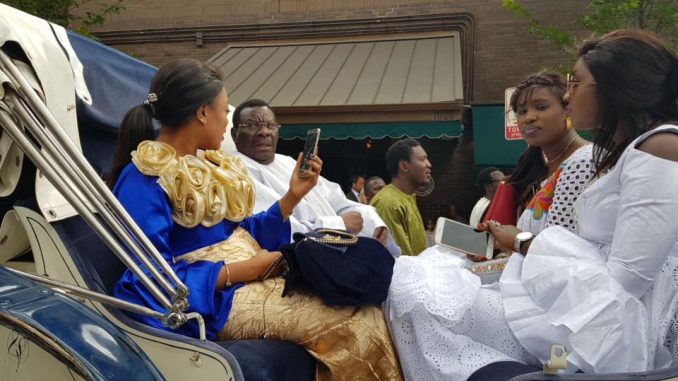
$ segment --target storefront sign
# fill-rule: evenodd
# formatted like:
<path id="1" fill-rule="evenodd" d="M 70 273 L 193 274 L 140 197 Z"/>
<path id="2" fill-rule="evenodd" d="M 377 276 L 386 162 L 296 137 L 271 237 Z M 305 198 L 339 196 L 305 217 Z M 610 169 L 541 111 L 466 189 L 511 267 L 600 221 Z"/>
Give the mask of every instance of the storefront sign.
<path id="1" fill-rule="evenodd" d="M 505 133 L 504 135 L 506 140 L 521 140 L 522 138 L 518 127 L 517 118 L 510 105 L 510 101 L 511 97 L 516 88 L 512 87 L 505 90 L 505 103 L 504 107 L 505 111 L 504 113 L 505 123 Z"/>

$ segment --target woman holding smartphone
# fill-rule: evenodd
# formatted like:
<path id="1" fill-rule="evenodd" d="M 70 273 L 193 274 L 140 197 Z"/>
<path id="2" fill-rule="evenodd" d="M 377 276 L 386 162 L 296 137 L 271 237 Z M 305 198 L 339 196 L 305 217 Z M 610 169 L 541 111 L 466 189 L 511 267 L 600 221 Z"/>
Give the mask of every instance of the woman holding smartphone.
<path id="1" fill-rule="evenodd" d="M 189 289 L 187 312 L 197 312 L 203 316 L 207 338 L 213 340 L 273 339 L 294 342 L 302 346 L 317 360 L 316 380 L 398 380 L 402 378 L 381 309 L 377 306 L 351 307 L 329 307 L 316 295 L 301 291 L 283 298 L 284 279 L 279 277 L 280 245 L 290 243 L 291 230 L 289 217 L 302 198 L 317 184 L 323 162 L 316 156 L 307 158 L 308 170 L 301 172 L 302 158 L 300 154 L 290 180 L 287 193 L 265 211 L 252 215 L 254 204 L 254 184 L 241 160 L 218 150 L 227 125 L 228 95 L 221 76 L 217 71 L 194 59 L 179 59 L 161 67 L 152 80 L 149 94 L 144 104 L 132 108 L 123 119 L 111 180 L 114 194 L 177 275 Z M 131 271 L 127 270 L 116 284 L 114 296 L 162 312 L 166 311 Z M 173 332 L 198 337 L 199 328 L 196 320 L 190 320 Z M 159 329 L 170 330 L 156 319 L 133 313 L 134 318 Z M 161 125 L 158 137 L 153 141 L 153 118 Z M 196 156 L 199 149 L 205 150 L 205 159 Z"/>
<path id="2" fill-rule="evenodd" d="M 450 254 L 437 252 L 433 248 L 423 257 L 397 260 L 389 296 L 392 331 L 404 373 L 408 379 L 441 378 L 465 379 L 476 369 L 492 362 L 515 359 L 537 365 L 536 359 L 524 352 L 518 343 L 505 339 L 511 335 L 506 324 L 491 324 L 482 345 L 464 336 L 473 325 L 462 324 L 464 320 L 482 319 L 491 315 L 496 306 L 501 306 L 498 284 L 482 286 L 477 278 L 461 267 Z M 564 97 L 566 90 L 565 78 L 558 74 L 549 72 L 530 75 L 518 84 L 510 102 L 517 119 L 520 131 L 529 146 L 520 158 L 517 167 L 509 181 L 515 190 L 516 202 L 523 211 L 518 222 L 521 229 L 536 235 L 547 226 L 562 225 L 571 231 L 575 230 L 572 205 L 594 172 L 591 144 L 579 137 L 566 118 Z M 472 350 L 473 356 L 449 357 L 447 345 L 457 348 L 463 353 L 465 346 Z M 446 298 L 444 303 L 449 305 L 442 309 L 440 295 Z M 426 313 L 417 309 L 416 303 L 421 303 Z M 444 347 L 438 346 L 441 341 L 448 344 Z M 476 352 L 479 345 L 485 349 Z M 460 314 L 466 307 L 470 310 Z"/>
<path id="3" fill-rule="evenodd" d="M 431 307 L 417 305 L 405 319 L 391 324 L 417 332 L 413 340 L 423 353 L 413 372 L 405 368 L 406 378 L 488 379 L 498 376 L 504 379 L 536 369 L 528 367 L 548 361 L 550 344 L 564 344 L 568 351 L 568 371 L 580 370 L 588 373 L 641 371 L 669 366 L 678 355 L 674 328 L 678 295 L 678 221 L 678 108 L 678 56 L 656 37 L 640 31 L 616 31 L 582 45 L 565 98 L 575 128 L 597 130 L 594 145 L 594 178 L 575 202 L 576 233 L 560 226 L 549 226 L 536 236 L 515 227 L 489 223 L 488 228 L 502 246 L 516 248 L 496 289 L 483 288 L 465 299 L 461 296 L 438 309 L 446 311 L 446 319 L 432 316 Z M 403 350 L 396 327 L 396 347 Z"/>

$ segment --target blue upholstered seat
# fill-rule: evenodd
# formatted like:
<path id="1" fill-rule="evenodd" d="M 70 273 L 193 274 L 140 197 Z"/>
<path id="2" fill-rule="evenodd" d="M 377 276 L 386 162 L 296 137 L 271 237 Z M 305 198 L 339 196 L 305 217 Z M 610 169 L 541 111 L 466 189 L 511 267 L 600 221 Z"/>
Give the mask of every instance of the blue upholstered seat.
<path id="1" fill-rule="evenodd" d="M 294 343 L 270 340 L 250 340 L 219 342 L 208 342 L 156 329 L 138 322 L 119 310 L 109 307 L 110 312 L 125 325 L 140 331 L 156 336 L 204 347 L 223 356 L 229 363 L 234 364 L 234 372 L 241 373 L 245 380 L 300 380 L 312 380 L 315 372 L 316 361 L 305 349 Z M 81 274 L 87 283 L 88 287 L 94 291 L 110 295 L 115 284 L 125 269 L 124 265 L 106 246 L 96 234 L 80 217 L 76 216 L 65 220 L 56 222 L 52 224 L 59 235 Z"/>

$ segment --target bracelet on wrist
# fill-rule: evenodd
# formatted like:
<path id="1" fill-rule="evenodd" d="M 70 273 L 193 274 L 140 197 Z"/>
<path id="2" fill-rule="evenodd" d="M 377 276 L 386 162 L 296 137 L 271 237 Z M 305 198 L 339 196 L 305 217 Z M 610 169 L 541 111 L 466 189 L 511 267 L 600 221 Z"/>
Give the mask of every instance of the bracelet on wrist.
<path id="1" fill-rule="evenodd" d="M 233 285 L 232 284 L 230 281 L 230 271 L 228 265 L 229 264 L 225 264 L 226 274 L 226 280 L 224 284 L 224 288 L 229 288 Z"/>

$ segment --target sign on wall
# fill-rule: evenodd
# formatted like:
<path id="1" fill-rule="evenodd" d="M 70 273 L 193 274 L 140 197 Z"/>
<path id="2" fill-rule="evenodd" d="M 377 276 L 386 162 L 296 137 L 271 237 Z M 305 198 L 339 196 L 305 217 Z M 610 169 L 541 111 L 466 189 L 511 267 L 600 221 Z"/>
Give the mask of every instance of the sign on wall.
<path id="1" fill-rule="evenodd" d="M 517 118 L 510 105 L 510 101 L 512 94 L 516 91 L 515 87 L 505 89 L 505 94 L 504 116 L 505 120 L 505 133 L 504 135 L 506 140 L 521 140 L 522 138 L 518 127 Z"/>

